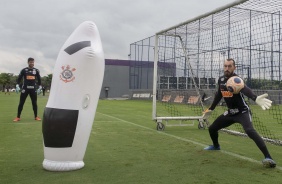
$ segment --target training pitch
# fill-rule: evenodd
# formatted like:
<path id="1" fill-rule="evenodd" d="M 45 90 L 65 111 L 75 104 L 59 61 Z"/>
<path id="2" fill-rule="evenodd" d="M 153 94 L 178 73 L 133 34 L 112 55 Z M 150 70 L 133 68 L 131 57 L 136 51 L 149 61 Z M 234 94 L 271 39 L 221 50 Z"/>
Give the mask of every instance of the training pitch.
<path id="1" fill-rule="evenodd" d="M 0 184 L 28 184 L 32 183 L 41 184 L 51 183 L 55 184 L 68 183 L 107 184 L 111 183 L 120 184 L 152 184 L 166 184 L 182 184 L 207 183 L 211 184 L 226 183 L 230 184 L 259 183 L 282 183 L 282 147 L 266 143 L 272 156 L 278 165 L 275 169 L 264 168 L 261 163 L 263 156 L 253 141 L 247 138 L 220 133 L 219 138 L 222 151 L 204 151 L 203 148 L 211 143 L 207 129 L 199 131 L 197 122 L 192 126 L 184 126 L 166 127 L 165 131 L 156 131 L 156 125 L 152 120 L 152 101 L 124 100 L 100 100 L 84 160 L 85 166 L 82 170 L 67 172 L 50 172 L 43 169 L 42 164 L 44 157 L 43 153 L 42 122 L 34 121 L 31 103 L 29 96 L 25 103 L 20 122 L 15 123 L 11 120 L 15 118 L 20 95 L 14 93 L 7 95 L 0 91 Z M 38 111 L 41 118 L 49 96 L 39 95 L 38 100 Z"/>

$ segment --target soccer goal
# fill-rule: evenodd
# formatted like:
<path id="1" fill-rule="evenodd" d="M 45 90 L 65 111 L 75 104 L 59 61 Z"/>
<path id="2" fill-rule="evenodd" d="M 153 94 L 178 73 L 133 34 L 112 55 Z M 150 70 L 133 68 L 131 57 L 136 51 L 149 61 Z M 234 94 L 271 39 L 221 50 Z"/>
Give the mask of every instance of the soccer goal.
<path id="1" fill-rule="evenodd" d="M 166 122 L 166 126 L 183 126 L 194 125 L 194 121 L 198 122 L 198 128 L 204 128 L 208 125 L 207 121 L 203 119 L 202 114 L 204 107 L 202 95 L 199 88 L 199 84 L 191 64 L 189 61 L 188 52 L 185 45 L 180 35 L 174 34 L 170 35 L 159 35 L 155 37 L 155 48 L 159 48 L 155 50 L 154 74 L 153 91 L 153 117 L 156 121 L 158 130 L 164 130 L 165 126 L 164 121 Z M 180 123 L 174 124 L 176 123 L 169 124 L 168 121 L 177 121 Z M 192 123 L 187 123 L 187 121 L 192 121 Z"/>
<path id="2" fill-rule="evenodd" d="M 217 80 L 223 73 L 223 63 L 226 58 L 233 58 L 236 62 L 236 72 L 257 95 L 268 93 L 270 99 L 274 102 L 270 111 L 263 111 L 251 100 L 247 100 L 252 109 L 254 126 L 262 136 L 264 140 L 278 145 L 282 145 L 282 136 L 277 132 L 282 131 L 282 113 L 281 106 L 282 102 L 281 63 L 281 43 L 282 38 L 281 29 L 282 18 L 280 14 L 282 9 L 282 5 L 274 0 L 239 0 L 208 13 L 159 32 L 155 34 L 154 57 L 153 104 L 153 111 L 152 115 L 157 125 L 157 130 L 163 130 L 165 126 L 173 125 L 181 126 L 193 124 L 198 121 L 198 128 L 204 128 L 208 126 L 208 122 L 202 119 L 202 113 L 205 108 L 209 107 L 213 99 L 216 89 L 216 84 Z M 223 131 L 236 135 L 246 136 L 240 125 L 235 125 Z M 222 100 L 209 120 L 212 121 L 227 108 Z M 177 123 L 167 123 L 178 121 Z"/>

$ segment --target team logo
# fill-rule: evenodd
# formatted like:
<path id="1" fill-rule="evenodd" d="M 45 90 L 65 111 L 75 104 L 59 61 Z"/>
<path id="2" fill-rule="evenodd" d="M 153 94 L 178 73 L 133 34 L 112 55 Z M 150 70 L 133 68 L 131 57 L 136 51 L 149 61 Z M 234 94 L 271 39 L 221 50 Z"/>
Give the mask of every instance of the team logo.
<path id="1" fill-rule="evenodd" d="M 75 75 L 74 77 L 73 72 L 77 69 L 73 68 L 71 68 L 68 64 L 66 67 L 64 66 L 61 67 L 63 71 L 61 72 L 60 79 L 66 83 L 69 82 L 73 81 L 75 79 Z"/>
<path id="2" fill-rule="evenodd" d="M 229 91 L 221 91 L 222 95 L 224 98 L 228 98 L 233 97 L 233 93 L 232 93 Z"/>

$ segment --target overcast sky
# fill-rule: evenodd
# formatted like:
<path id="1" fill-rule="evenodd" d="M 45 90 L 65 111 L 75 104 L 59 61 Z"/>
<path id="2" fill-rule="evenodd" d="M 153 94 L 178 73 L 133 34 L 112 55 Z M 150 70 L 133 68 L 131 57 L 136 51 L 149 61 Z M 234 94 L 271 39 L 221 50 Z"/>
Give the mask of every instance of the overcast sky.
<path id="1" fill-rule="evenodd" d="M 153 35 L 157 32 L 216 9 L 227 4 L 234 2 L 234 0 L 0 0 L 0 73 L 15 73 L 17 76 L 21 69 L 27 66 L 27 58 L 31 57 L 35 58 L 35 67 L 39 69 L 42 77 L 52 73 L 55 62 L 59 51 L 66 40 L 78 25 L 87 20 L 95 22 L 99 30 L 105 55 L 105 59 L 128 59 L 130 44 Z"/>

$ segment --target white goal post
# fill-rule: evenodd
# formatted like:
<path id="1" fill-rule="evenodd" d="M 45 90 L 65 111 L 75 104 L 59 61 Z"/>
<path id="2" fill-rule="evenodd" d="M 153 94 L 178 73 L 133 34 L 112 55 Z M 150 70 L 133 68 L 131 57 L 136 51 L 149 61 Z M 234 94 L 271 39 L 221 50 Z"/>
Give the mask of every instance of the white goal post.
<path id="1" fill-rule="evenodd" d="M 197 68 L 197 72 L 199 66 L 190 63 L 189 53 L 189 34 L 191 34 L 187 30 L 187 25 L 203 18 L 219 12 L 247 1 L 248 0 L 238 0 L 234 2 L 208 13 L 156 33 L 155 37 L 154 64 L 153 93 L 153 99 L 152 118 L 156 121 L 158 130 L 163 130 L 164 128 L 163 119 L 167 122 L 170 120 L 180 120 L 180 122 L 188 120 L 194 120 L 199 122 L 198 128 L 204 128 L 208 126 L 207 120 L 204 120 L 202 113 L 204 111 L 205 107 L 203 103 L 205 93 L 200 93 L 200 79 L 198 73 L 196 76 L 194 73 L 193 67 Z M 215 78 L 211 77 L 210 76 L 209 81 L 213 81 L 212 84 L 215 88 Z M 204 79 L 205 87 L 210 88 L 210 83 Z M 176 98 L 182 99 L 182 101 Z M 179 125 L 183 125 L 181 122 Z"/>
<path id="2" fill-rule="evenodd" d="M 253 125 L 264 141 L 278 145 L 282 145 L 282 135 L 278 133 L 282 131 L 282 63 L 282 4 L 275 0 L 238 0 L 210 12 L 163 30 L 148 38 L 130 44 L 130 58 L 134 60 L 134 72 L 132 72 L 134 89 L 151 89 L 150 85 L 153 81 L 153 91 L 152 118 L 157 125 L 157 130 L 163 130 L 165 126 L 162 122 L 166 122 L 166 126 L 183 126 L 194 125 L 194 122 L 199 122 L 198 128 L 203 129 L 208 126 L 208 122 L 202 118 L 204 109 L 210 107 L 217 89 L 217 79 L 223 75 L 223 63 L 228 57 L 235 60 L 236 72 L 253 91 L 257 95 L 268 93 L 269 99 L 273 101 L 272 106 L 269 110 L 264 111 L 253 101 L 245 97 L 252 111 Z M 151 67 L 154 60 L 154 69 L 153 80 L 144 87 L 141 80 L 134 80 L 143 77 L 144 71 L 140 63 L 145 61 Z M 247 136 L 241 125 L 236 123 L 222 130 L 222 131 L 239 136 Z M 228 109 L 225 103 L 222 99 L 209 118 L 211 122 Z M 147 79 L 152 77 L 147 72 Z"/>
<path id="3" fill-rule="evenodd" d="M 155 54 L 154 71 L 153 92 L 153 119 L 156 120 L 158 130 L 162 130 L 164 129 L 164 125 L 162 122 L 164 119 L 167 123 L 169 119 L 170 120 L 197 120 L 199 123 L 199 128 L 204 128 L 204 124 L 202 124 L 206 121 L 204 120 L 202 115 L 194 116 L 157 116 L 157 95 L 158 85 L 159 87 L 158 80 L 159 82 L 160 78 L 158 75 L 158 64 L 159 58 L 158 53 L 158 49 L 155 49 Z M 197 96 L 201 96 L 200 95 L 199 89 L 195 80 L 195 75 L 194 75 L 192 67 L 189 61 L 189 60 L 185 46 L 180 36 L 178 35 L 166 35 L 164 36 L 174 37 L 179 40 L 180 45 L 186 61 L 185 64 L 185 68 L 188 68 L 191 73 L 192 77 L 191 78 L 192 84 L 195 88 L 195 89 Z M 155 48 L 158 48 L 158 43 L 159 35 L 156 35 L 155 40 Z M 202 99 L 200 97 L 199 101 L 202 111 L 204 110 Z M 181 125 L 188 125 L 186 124 L 178 124 Z"/>

